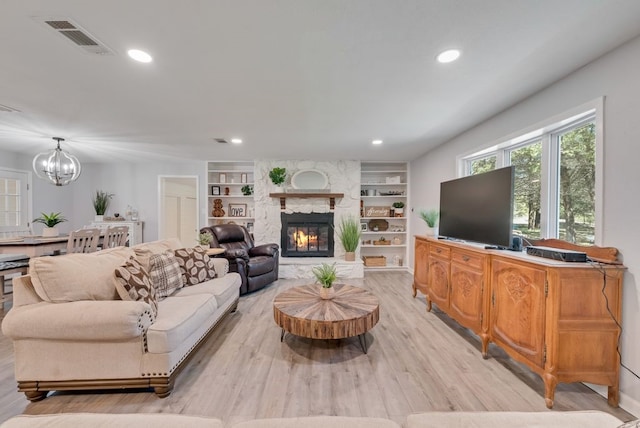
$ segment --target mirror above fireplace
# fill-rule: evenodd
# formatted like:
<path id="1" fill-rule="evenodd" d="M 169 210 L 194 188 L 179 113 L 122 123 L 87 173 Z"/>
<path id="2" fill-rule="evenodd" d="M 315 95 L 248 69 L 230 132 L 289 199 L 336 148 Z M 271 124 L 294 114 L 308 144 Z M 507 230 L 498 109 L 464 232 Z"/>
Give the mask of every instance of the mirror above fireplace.
<path id="1" fill-rule="evenodd" d="M 299 191 L 308 191 L 319 192 L 328 191 L 328 177 L 324 172 L 313 169 L 304 169 L 296 172 L 291 179 L 291 184 L 293 188 Z"/>

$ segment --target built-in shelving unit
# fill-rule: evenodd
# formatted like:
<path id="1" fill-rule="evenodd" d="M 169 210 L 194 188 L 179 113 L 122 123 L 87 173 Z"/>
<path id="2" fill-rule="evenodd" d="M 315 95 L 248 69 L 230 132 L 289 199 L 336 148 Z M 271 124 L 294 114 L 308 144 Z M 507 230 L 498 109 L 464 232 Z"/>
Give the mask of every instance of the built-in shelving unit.
<path id="1" fill-rule="evenodd" d="M 207 165 L 207 187 L 208 211 L 207 221 L 209 225 L 224 223 L 234 223 L 246 226 L 251 233 L 253 228 L 255 203 L 253 195 L 244 195 L 241 190 L 245 186 L 254 186 L 254 162 L 210 161 Z M 224 216 L 219 213 L 214 213 L 216 199 L 224 212 Z"/>
<path id="2" fill-rule="evenodd" d="M 407 270 L 408 250 L 408 239 L 409 235 L 407 218 L 408 212 L 408 164 L 404 162 L 361 162 L 361 216 L 360 220 L 363 230 L 361 248 L 361 256 L 365 258 L 384 256 L 386 261 L 385 266 L 367 266 L 365 260 L 365 270 L 398 269 Z M 396 202 L 401 202 L 405 205 L 402 210 L 402 214 L 397 214 L 392 205 Z M 382 240 L 389 243 L 385 245 L 377 245 Z"/>

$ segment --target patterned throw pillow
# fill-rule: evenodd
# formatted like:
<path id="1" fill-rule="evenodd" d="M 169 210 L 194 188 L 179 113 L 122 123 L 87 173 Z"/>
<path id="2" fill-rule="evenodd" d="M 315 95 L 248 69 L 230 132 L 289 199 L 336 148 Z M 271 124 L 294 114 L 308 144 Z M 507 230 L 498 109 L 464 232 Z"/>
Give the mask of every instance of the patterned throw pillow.
<path id="1" fill-rule="evenodd" d="M 185 286 L 198 284 L 216 277 L 213 265 L 210 260 L 204 249 L 200 247 L 195 248 L 186 248 L 178 249 L 174 251 L 175 256 L 178 260 L 182 274 L 183 282 Z"/>
<path id="2" fill-rule="evenodd" d="M 155 290 L 151 283 L 149 274 L 133 256 L 119 267 L 115 269 L 115 284 L 117 292 L 122 300 L 135 301 L 144 301 L 150 305 L 154 320 L 158 309 Z"/>
<path id="3" fill-rule="evenodd" d="M 159 301 L 167 297 L 183 286 L 182 274 L 179 262 L 172 252 L 170 251 L 165 253 L 152 255 L 149 259 L 150 268 L 149 273 L 151 282 L 156 291 L 156 295 Z"/>

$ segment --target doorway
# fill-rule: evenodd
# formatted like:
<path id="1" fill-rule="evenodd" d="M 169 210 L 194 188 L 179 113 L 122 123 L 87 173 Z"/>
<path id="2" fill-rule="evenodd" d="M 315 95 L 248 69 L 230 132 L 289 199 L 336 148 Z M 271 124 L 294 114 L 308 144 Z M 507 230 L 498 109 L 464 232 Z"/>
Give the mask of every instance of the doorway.
<path id="1" fill-rule="evenodd" d="M 186 246 L 192 246 L 196 245 L 199 232 L 199 223 L 198 176 L 159 176 L 159 226 L 158 235 L 159 239 L 178 238 Z"/>

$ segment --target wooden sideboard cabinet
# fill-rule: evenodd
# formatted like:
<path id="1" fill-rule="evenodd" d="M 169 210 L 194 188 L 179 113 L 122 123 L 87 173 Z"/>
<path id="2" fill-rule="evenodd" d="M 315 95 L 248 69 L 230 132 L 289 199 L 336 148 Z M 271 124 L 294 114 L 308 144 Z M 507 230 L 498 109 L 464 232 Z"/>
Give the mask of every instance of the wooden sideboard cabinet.
<path id="1" fill-rule="evenodd" d="M 545 400 L 547 407 L 552 408 L 556 386 L 560 382 L 588 382 L 608 386 L 608 403 L 617 407 L 619 399 L 619 373 L 620 361 L 617 347 L 620 331 L 623 266 L 586 263 L 568 263 L 507 251 L 486 250 L 483 246 L 417 236 L 413 291 L 415 297 L 418 289 L 426 296 L 428 312 L 433 302 L 450 317 L 479 335 L 482 341 L 482 354 L 486 359 L 489 341 L 505 350 L 515 360 L 524 364 L 542 377 L 545 387 Z"/>

